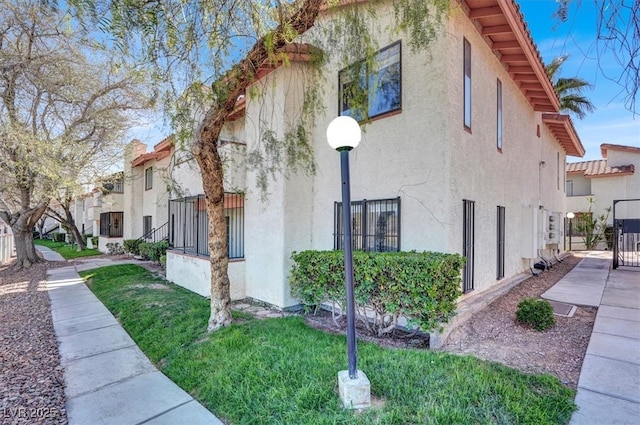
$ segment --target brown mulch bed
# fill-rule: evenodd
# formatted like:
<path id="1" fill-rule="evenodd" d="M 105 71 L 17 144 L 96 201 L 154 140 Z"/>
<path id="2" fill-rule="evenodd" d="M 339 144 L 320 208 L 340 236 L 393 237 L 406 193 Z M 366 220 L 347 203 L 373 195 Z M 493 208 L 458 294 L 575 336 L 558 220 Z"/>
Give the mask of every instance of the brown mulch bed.
<path id="1" fill-rule="evenodd" d="M 46 269 L 60 264 L 46 262 L 34 265 L 27 269 L 17 271 L 5 266 L 0 266 L 0 424 L 67 424 L 64 389 L 63 370 L 60 364 L 57 341 L 52 322 L 49 299 L 45 289 Z"/>

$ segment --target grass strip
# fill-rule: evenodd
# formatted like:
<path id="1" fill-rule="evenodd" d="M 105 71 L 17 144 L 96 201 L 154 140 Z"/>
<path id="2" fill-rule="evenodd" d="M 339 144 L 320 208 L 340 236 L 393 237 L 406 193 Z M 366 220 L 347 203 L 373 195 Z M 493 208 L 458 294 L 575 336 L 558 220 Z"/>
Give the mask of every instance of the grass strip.
<path id="1" fill-rule="evenodd" d="M 161 279 L 134 265 L 116 265 L 81 273 L 91 289 L 118 319 L 140 347 L 164 373 L 228 424 L 567 424 L 575 407 L 573 400 L 575 392 L 550 375 L 531 375 L 497 364 L 470 357 L 420 350 L 383 348 L 367 343 L 358 343 L 359 368 L 365 371 L 371 382 L 376 407 L 360 413 L 342 409 L 337 392 L 337 371 L 346 368 L 346 342 L 344 336 L 327 334 L 307 326 L 301 317 L 259 320 L 245 314 L 235 314 L 236 323 L 212 334 L 205 333 L 209 311 L 208 300 Z"/>
<path id="2" fill-rule="evenodd" d="M 55 242 L 50 240 L 42 239 L 34 239 L 34 244 L 38 245 L 45 246 L 59 253 L 66 260 L 90 256 L 101 255 L 102 253 L 96 249 L 92 249 L 86 248 L 81 251 L 77 251 L 77 247 L 74 245 L 72 246 L 64 242 Z"/>

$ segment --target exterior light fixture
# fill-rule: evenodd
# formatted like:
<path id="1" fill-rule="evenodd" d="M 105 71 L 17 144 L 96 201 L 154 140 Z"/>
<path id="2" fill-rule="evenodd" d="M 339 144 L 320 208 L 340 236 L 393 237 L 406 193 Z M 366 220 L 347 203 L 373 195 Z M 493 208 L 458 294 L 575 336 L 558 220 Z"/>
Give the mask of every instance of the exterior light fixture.
<path id="1" fill-rule="evenodd" d="M 572 212 L 568 212 L 566 215 L 566 216 L 569 220 L 569 251 L 572 251 L 572 220 L 575 216 L 576 215 Z"/>
<path id="2" fill-rule="evenodd" d="M 340 396 L 345 408 L 361 409 L 370 407 L 370 382 L 364 373 L 357 369 L 357 354 L 355 324 L 355 312 L 353 270 L 353 258 L 351 228 L 351 207 L 349 161 L 349 151 L 358 146 L 361 140 L 361 129 L 356 120 L 347 116 L 339 116 L 330 123 L 327 129 L 327 141 L 332 148 L 340 152 L 342 187 L 342 215 L 344 234 L 345 282 L 346 288 L 347 346 L 348 370 L 338 372 L 338 380 Z"/>

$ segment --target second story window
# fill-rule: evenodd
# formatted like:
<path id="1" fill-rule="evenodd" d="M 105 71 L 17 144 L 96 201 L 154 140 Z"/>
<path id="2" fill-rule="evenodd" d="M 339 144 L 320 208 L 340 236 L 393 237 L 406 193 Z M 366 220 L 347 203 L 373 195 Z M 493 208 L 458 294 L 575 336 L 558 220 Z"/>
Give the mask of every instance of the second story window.
<path id="1" fill-rule="evenodd" d="M 502 113 L 502 83 L 498 78 L 497 83 L 497 120 L 496 124 L 497 132 L 497 137 L 496 141 L 498 150 L 502 151 L 503 133 L 502 122 L 503 124 Z"/>
<path id="2" fill-rule="evenodd" d="M 145 190 L 149 190 L 152 189 L 153 185 L 153 169 L 154 168 L 150 167 L 145 170 Z"/>
<path id="3" fill-rule="evenodd" d="M 375 54 L 372 63 L 368 66 L 363 60 L 339 72 L 339 115 L 348 115 L 359 121 L 368 118 L 374 118 L 401 109 L 401 43 L 399 41 L 386 47 Z"/>
<path id="4" fill-rule="evenodd" d="M 464 42 L 463 52 L 464 58 L 464 73 L 463 88 L 464 96 L 463 100 L 464 104 L 464 128 L 471 130 L 471 47 L 469 42 L 465 37 Z"/>

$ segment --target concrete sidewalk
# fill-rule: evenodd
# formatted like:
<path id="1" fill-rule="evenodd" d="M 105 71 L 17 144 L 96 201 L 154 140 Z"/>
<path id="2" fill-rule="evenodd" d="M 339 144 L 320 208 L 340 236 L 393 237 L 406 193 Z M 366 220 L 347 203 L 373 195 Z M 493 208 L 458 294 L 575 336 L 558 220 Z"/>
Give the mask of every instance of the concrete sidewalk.
<path id="1" fill-rule="evenodd" d="M 640 269 L 625 269 L 609 270 L 611 259 L 611 252 L 590 252 L 574 269 L 542 296 L 547 299 L 580 305 L 599 306 L 594 327 L 582 367 L 575 401 L 579 409 L 573 415 L 570 423 L 574 425 L 601 424 L 637 424 L 640 417 Z"/>
<path id="2" fill-rule="evenodd" d="M 155 368 L 113 316 L 85 285 L 74 266 L 49 269 L 47 285 L 50 299 L 54 328 L 58 338 L 61 361 L 64 370 L 67 417 L 71 425 L 98 424 L 223 424 L 215 416 Z M 103 260 L 94 261 L 85 258 L 79 268 L 88 269 L 116 263 L 107 263 Z M 47 260 L 65 260 L 56 257 L 57 253 L 38 247 Z"/>

